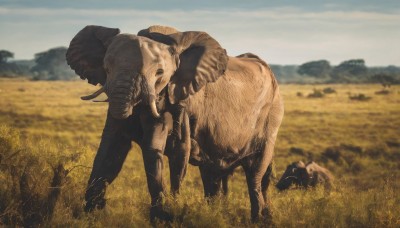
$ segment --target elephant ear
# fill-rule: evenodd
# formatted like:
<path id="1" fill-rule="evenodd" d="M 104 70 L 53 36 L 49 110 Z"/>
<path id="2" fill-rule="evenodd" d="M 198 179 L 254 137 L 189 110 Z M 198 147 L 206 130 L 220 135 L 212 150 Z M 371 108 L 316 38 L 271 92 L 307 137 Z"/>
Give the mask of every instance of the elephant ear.
<path id="1" fill-rule="evenodd" d="M 179 62 L 177 70 L 171 78 L 168 88 L 169 100 L 173 104 L 178 102 L 197 92 L 208 83 L 214 82 L 225 72 L 228 61 L 228 57 L 225 49 L 223 49 L 217 41 L 205 32 L 200 32 L 190 31 L 188 32 L 181 32 L 165 35 L 157 32 L 146 35 L 149 38 L 154 40 L 171 46 L 171 50 L 173 54 L 179 56 Z"/>
<path id="2" fill-rule="evenodd" d="M 172 27 L 159 25 L 156 25 L 152 26 L 148 27 L 150 28 L 144 29 L 138 32 L 138 36 L 144 36 L 150 38 L 152 38 L 153 35 L 158 34 L 168 35 L 176 33 L 178 33 L 180 32 L 176 29 Z"/>
<path id="3" fill-rule="evenodd" d="M 227 55 L 226 50 L 222 48 L 218 42 L 205 32 L 185 32 L 172 34 L 170 36 L 176 43 L 173 47 L 179 55 L 180 63 L 168 86 L 169 98 L 171 103 L 176 103 L 197 92 L 208 83 L 216 81 L 219 77 L 223 75 L 227 67 L 229 57 Z"/>
<path id="4" fill-rule="evenodd" d="M 69 66 L 83 79 L 87 79 L 90 84 L 96 85 L 99 83 L 104 86 L 106 80 L 106 73 L 102 63 L 108 46 L 111 42 L 111 39 L 121 32 L 116 28 L 110 28 L 99 26 L 90 25 L 79 31 L 71 41 L 65 57 Z"/>
<path id="5" fill-rule="evenodd" d="M 313 161 L 309 161 L 306 166 L 307 172 L 309 176 L 309 182 L 310 186 L 316 186 L 316 183 L 317 185 L 319 181 L 320 182 L 323 177 L 319 174 L 320 167 Z"/>
<path id="6" fill-rule="evenodd" d="M 320 177 L 319 173 L 315 171 L 316 172 L 309 173 L 310 178 L 309 183 L 309 185 L 314 187 L 315 186 L 320 182 L 322 182 L 321 179 L 323 177 Z"/>
<path id="7" fill-rule="evenodd" d="M 303 161 L 300 161 L 292 163 L 297 167 L 300 168 L 305 168 L 306 166 Z"/>
<path id="8" fill-rule="evenodd" d="M 247 52 L 249 53 L 244 53 L 237 56 L 235 57 L 240 58 L 253 58 L 261 60 L 262 59 L 258 56 L 252 53 Z"/>

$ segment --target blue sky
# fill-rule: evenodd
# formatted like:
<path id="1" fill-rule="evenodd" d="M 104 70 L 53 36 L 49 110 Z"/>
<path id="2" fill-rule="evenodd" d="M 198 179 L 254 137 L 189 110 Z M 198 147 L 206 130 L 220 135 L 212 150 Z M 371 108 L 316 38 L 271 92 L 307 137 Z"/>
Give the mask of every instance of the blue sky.
<path id="1" fill-rule="evenodd" d="M 348 1 L 340 0 L 333 1 L 313 0 L 275 0 L 229 1 L 215 0 L 189 1 L 177 0 L 161 1 L 149 0 L 143 1 L 107 0 L 71 0 L 67 1 L 47 0 L 0 0 L 0 48 L 15 52 L 15 59 L 32 59 L 34 54 L 58 46 L 67 46 L 74 35 L 86 25 L 93 24 L 119 28 L 126 33 L 134 33 L 153 24 L 171 25 L 182 31 L 193 30 L 206 31 L 219 41 L 231 56 L 247 52 L 252 52 L 261 56 L 269 63 L 282 64 L 299 64 L 313 60 L 326 59 L 333 64 L 337 64 L 344 60 L 355 58 L 364 58 L 368 66 L 400 65 L 400 0 L 352 0 Z"/>

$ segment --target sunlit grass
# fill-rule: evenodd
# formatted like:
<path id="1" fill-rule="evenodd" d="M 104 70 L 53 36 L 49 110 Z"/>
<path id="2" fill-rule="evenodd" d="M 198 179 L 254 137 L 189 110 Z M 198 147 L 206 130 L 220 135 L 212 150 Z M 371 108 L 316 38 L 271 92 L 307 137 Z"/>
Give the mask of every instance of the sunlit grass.
<path id="1" fill-rule="evenodd" d="M 314 227 L 398 227 L 400 223 L 400 197 L 397 192 L 400 187 L 400 86 L 392 86 L 388 95 L 375 95 L 376 91 L 381 90 L 381 85 L 281 85 L 285 106 L 285 117 L 279 133 L 275 151 L 275 176 L 269 191 L 274 222 L 279 227 L 309 226 Z M 108 189 L 107 195 L 108 203 L 106 209 L 89 215 L 82 211 L 85 187 L 99 142 L 107 111 L 107 104 L 82 101 L 78 97 L 92 93 L 96 88 L 80 81 L 66 82 L 38 82 L 0 79 L 0 102 L 1 148 L 7 148 L 8 153 L 19 151 L 12 162 L 4 160 L 6 151 L 2 151 L 0 175 L 0 191 L 0 224 L 16 224 L 18 219 L 6 222 L 5 211 L 13 209 L 16 216 L 18 212 L 15 195 L 10 194 L 14 181 L 10 175 L 9 169 L 13 164 L 19 173 L 26 165 L 26 160 L 36 160 L 38 165 L 33 167 L 32 183 L 40 183 L 37 190 L 45 196 L 54 166 L 61 162 L 69 171 L 52 219 L 42 222 L 47 226 L 82 226 L 89 227 L 141 226 L 146 227 L 151 226 L 148 217 L 150 198 L 148 193 L 142 158 L 139 148 L 135 145 L 130 153 L 119 176 Z M 176 219 L 171 225 L 175 227 L 240 227 L 263 226 L 263 224 L 250 224 L 250 205 L 243 171 L 238 168 L 229 182 L 230 192 L 227 198 L 220 197 L 208 205 L 204 200 L 200 176 L 197 167 L 190 166 L 179 197 L 166 196 L 165 202 L 167 209 L 175 215 Z M 295 190 L 279 193 L 272 187 L 289 163 L 299 160 L 307 161 L 314 158 L 320 164 L 329 168 L 336 177 L 334 190 L 327 192 L 320 188 L 311 191 Z M 319 98 L 306 98 L 315 89 L 322 89 L 326 87 L 333 87 L 338 92 Z M 333 160 L 323 155 L 327 147 L 338 147 L 341 153 L 338 160 Z M 350 94 L 360 93 L 373 97 L 368 101 L 355 101 L 348 98 Z M 359 154 L 342 148 L 341 144 L 359 146 L 362 150 Z M 289 153 L 291 147 L 302 148 L 304 155 Z M 165 162 L 165 183 L 169 189 L 168 163 Z M 304 97 L 296 96 L 299 91 Z M 156 223 L 161 227 L 164 223 Z"/>

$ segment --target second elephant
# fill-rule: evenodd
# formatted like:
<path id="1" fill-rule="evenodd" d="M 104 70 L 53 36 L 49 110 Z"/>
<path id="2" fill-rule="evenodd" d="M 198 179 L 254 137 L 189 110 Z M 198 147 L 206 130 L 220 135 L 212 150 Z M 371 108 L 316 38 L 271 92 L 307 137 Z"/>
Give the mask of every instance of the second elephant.
<path id="1" fill-rule="evenodd" d="M 314 187 L 321 183 L 325 188 L 330 189 L 332 185 L 334 178 L 330 171 L 325 168 L 320 166 L 316 163 L 312 161 L 305 164 L 301 161 L 298 161 L 288 165 L 284 173 L 276 185 L 277 188 L 282 191 L 287 189 L 294 185 L 306 188 L 309 187 Z"/>

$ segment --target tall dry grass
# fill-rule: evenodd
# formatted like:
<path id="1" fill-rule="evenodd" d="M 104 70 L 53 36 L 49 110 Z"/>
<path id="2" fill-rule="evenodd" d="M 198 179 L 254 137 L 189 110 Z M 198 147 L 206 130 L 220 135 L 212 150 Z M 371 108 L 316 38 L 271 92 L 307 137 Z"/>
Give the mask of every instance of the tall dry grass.
<path id="1" fill-rule="evenodd" d="M 0 87 L 0 225 L 25 225 L 94 227 L 137 226 L 149 227 L 148 213 L 150 198 L 148 192 L 140 150 L 136 145 L 131 151 L 118 178 L 109 186 L 107 194 L 108 203 L 105 210 L 89 214 L 83 212 L 83 197 L 86 183 L 99 142 L 107 108 L 106 104 L 80 101 L 79 97 L 96 89 L 82 82 L 36 82 L 1 79 Z M 320 98 L 297 97 L 297 93 L 308 94 L 315 89 L 321 90 L 326 86 L 302 85 L 280 85 L 285 102 L 285 115 L 276 146 L 274 184 L 289 163 L 299 160 L 314 160 L 331 170 L 336 177 L 335 188 L 328 192 L 321 188 L 310 190 L 294 189 L 280 193 L 271 185 L 269 193 L 274 223 L 278 227 L 400 227 L 400 197 L 398 193 L 400 186 L 400 105 L 399 86 L 392 87 L 390 93 L 385 95 L 375 95 L 381 85 L 328 85 L 337 91 Z M 200 176 L 196 167 L 190 166 L 179 197 L 166 196 L 165 203 L 168 210 L 176 216 L 176 220 L 170 225 L 174 227 L 243 227 L 265 226 L 262 222 L 253 225 L 250 221 L 250 204 L 242 169 L 237 169 L 229 182 L 230 192 L 227 197 L 217 197 L 210 205 L 204 201 Z M 349 100 L 349 95 L 362 93 L 373 98 L 368 101 Z M 168 177 L 167 163 L 164 177 Z M 168 225 L 158 222 L 155 226 Z"/>

